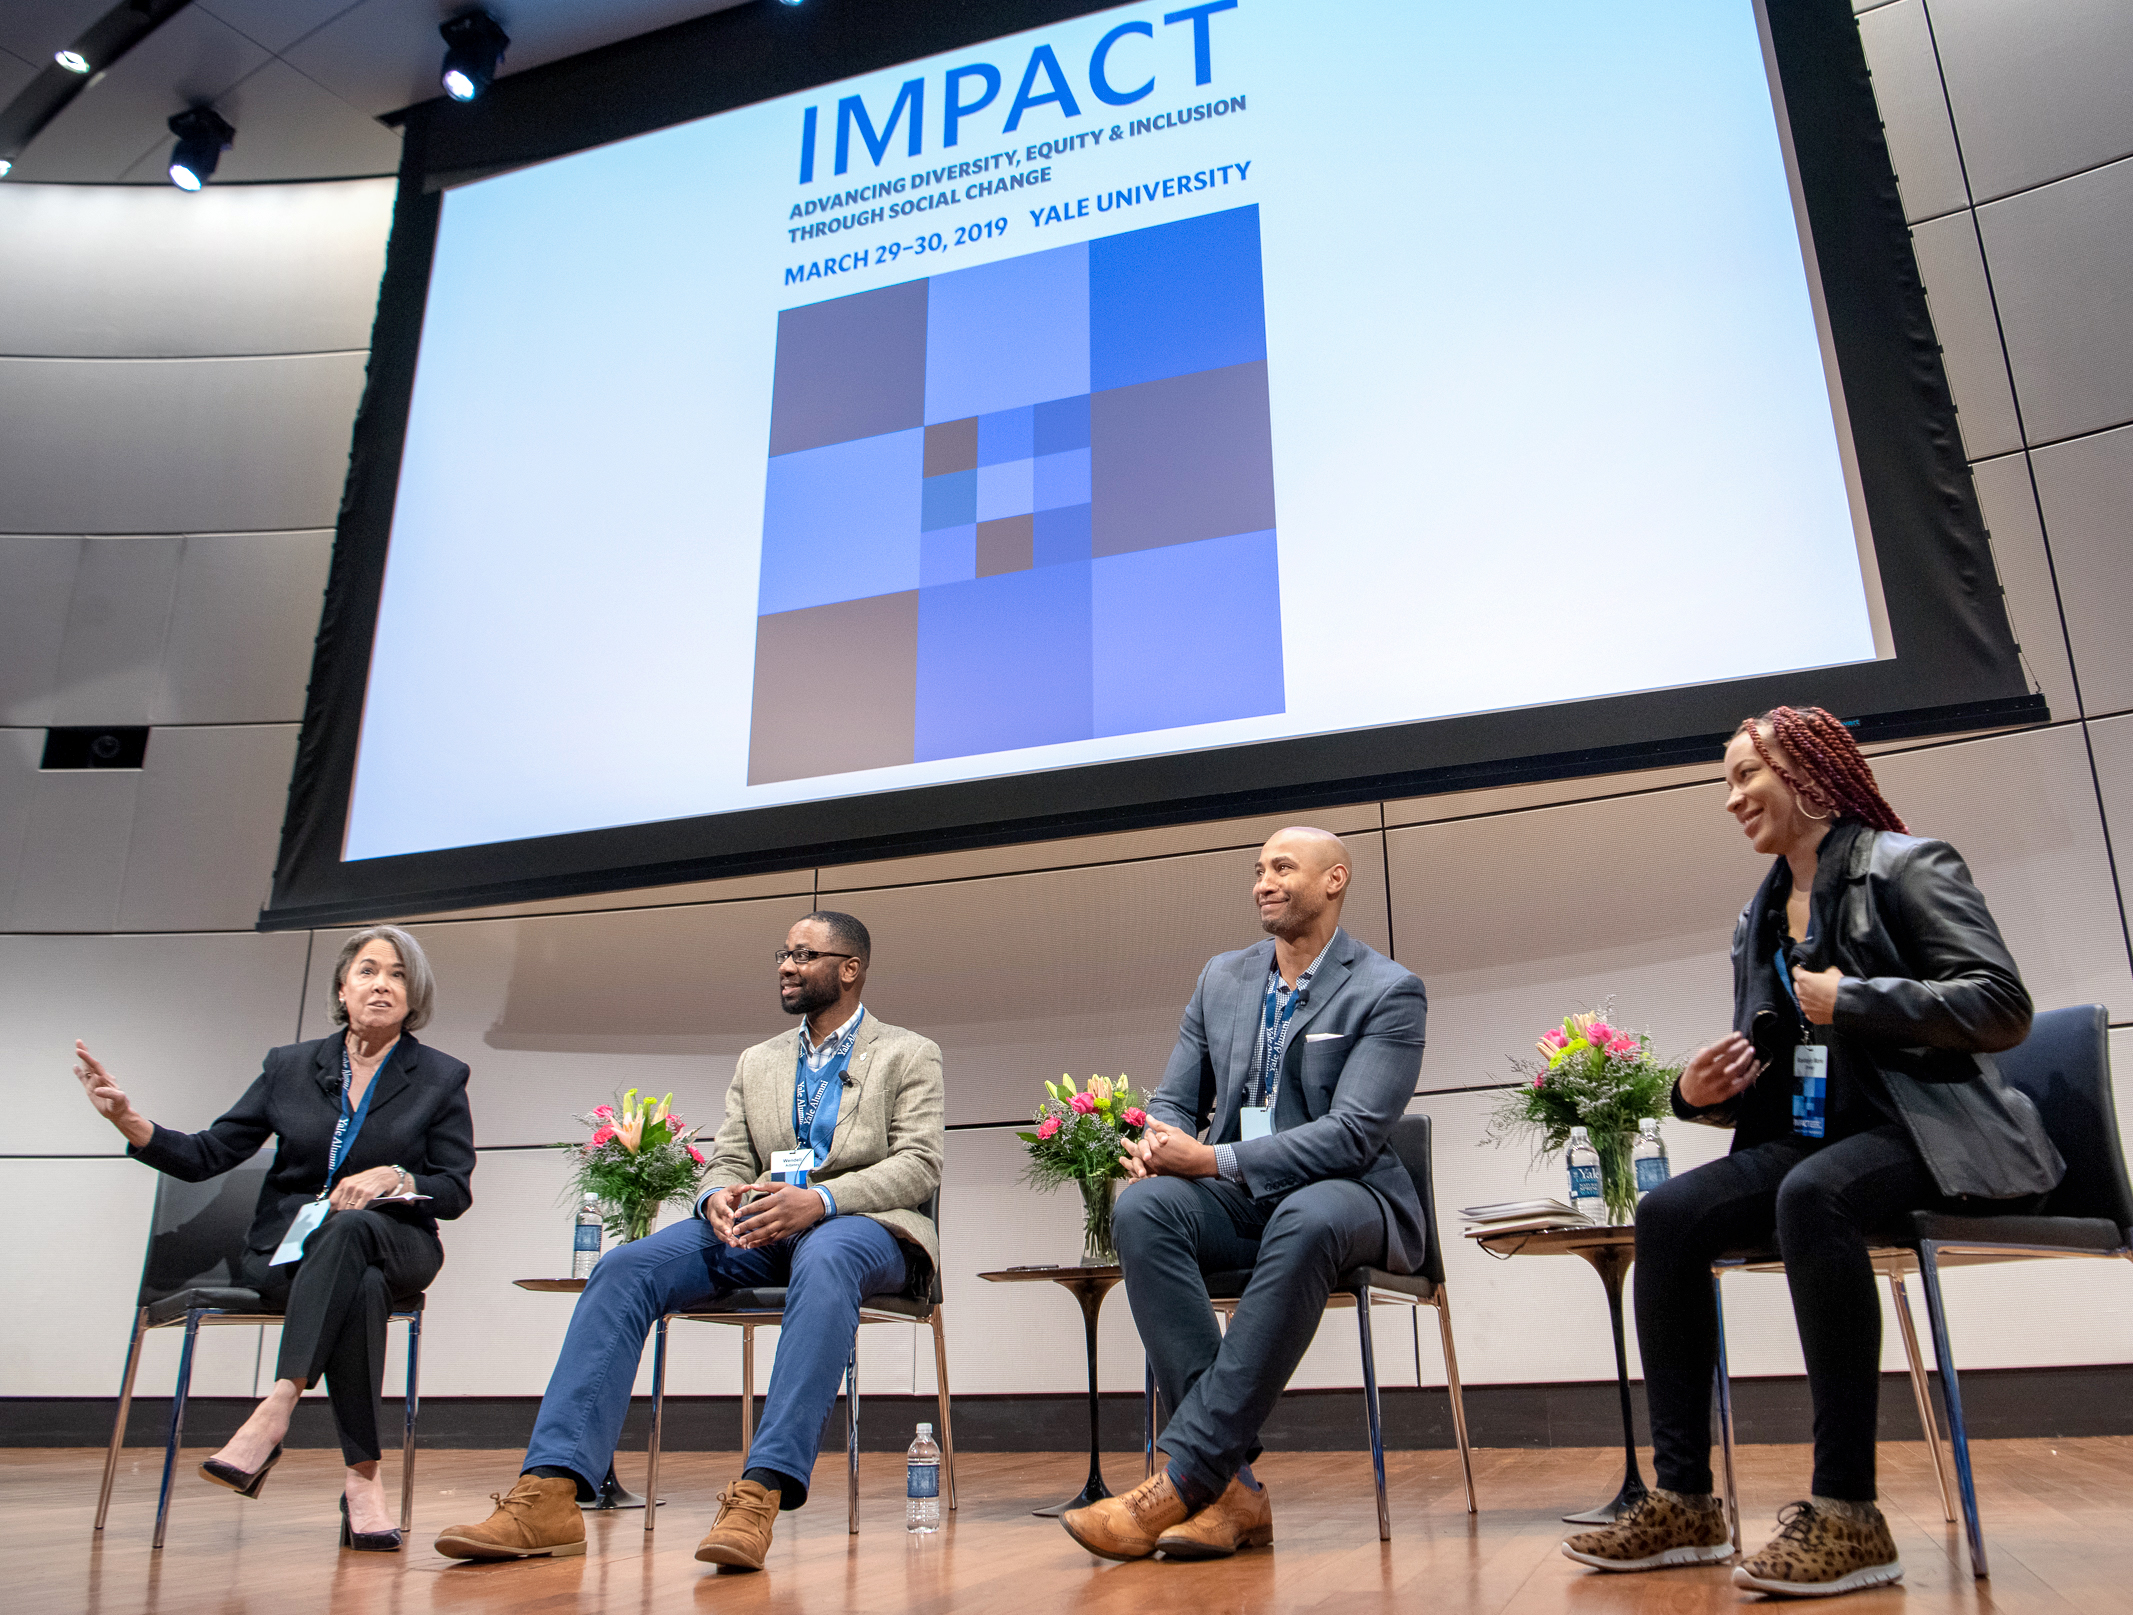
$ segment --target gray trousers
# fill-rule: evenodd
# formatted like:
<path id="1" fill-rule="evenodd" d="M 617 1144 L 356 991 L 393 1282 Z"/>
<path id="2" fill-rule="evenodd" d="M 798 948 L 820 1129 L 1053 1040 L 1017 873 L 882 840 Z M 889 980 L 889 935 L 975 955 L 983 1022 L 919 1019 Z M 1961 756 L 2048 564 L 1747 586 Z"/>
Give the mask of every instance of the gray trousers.
<path id="1" fill-rule="evenodd" d="M 1358 1182 L 1339 1178 L 1310 1184 L 1276 1200 L 1255 1200 L 1241 1187 L 1219 1179 L 1161 1177 L 1132 1183 L 1121 1194 L 1113 1223 L 1129 1303 L 1169 1417 L 1161 1442 L 1174 1472 L 1212 1498 L 1261 1450 L 1257 1435 L 1319 1327 L 1326 1300 L 1343 1270 L 1385 1263 L 1385 1210 L 1375 1194 Z M 1225 1336 L 1217 1325 L 1203 1274 L 1249 1268 L 1253 1273 Z"/>

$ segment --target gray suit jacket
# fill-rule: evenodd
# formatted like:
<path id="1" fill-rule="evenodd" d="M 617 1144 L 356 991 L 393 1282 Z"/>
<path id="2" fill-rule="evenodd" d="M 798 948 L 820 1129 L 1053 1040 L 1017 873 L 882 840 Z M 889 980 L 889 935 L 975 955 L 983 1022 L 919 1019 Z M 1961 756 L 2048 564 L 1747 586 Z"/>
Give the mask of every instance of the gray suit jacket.
<path id="1" fill-rule="evenodd" d="M 1425 1215 L 1409 1175 L 1389 1146 L 1390 1131 L 1413 1095 L 1424 1050 L 1427 994 L 1417 976 L 1341 931 L 1335 937 L 1292 1021 L 1276 1103 L 1276 1132 L 1264 1138 L 1240 1142 L 1240 1109 L 1262 1023 L 1264 987 L 1275 949 L 1271 940 L 1211 959 L 1200 976 L 1160 1086 L 1146 1107 L 1150 1115 L 1196 1135 L 1204 1125 L 1208 1143 L 1232 1143 L 1246 1188 L 1257 1198 L 1276 1198 L 1312 1182 L 1335 1178 L 1358 1179 L 1376 1194 L 1385 1208 L 1388 1270 L 1413 1273 L 1425 1259 Z"/>
<path id="2" fill-rule="evenodd" d="M 869 1011 L 861 1025 L 839 1101 L 838 1121 L 829 1154 L 808 1179 L 830 1190 L 840 1215 L 865 1215 L 883 1224 L 898 1238 L 920 1247 L 938 1270 L 938 1230 L 921 1209 L 939 1187 L 944 1157 L 944 1090 L 940 1049 L 929 1039 L 879 1020 Z M 705 1190 L 767 1180 L 771 1153 L 797 1147 L 791 1116 L 800 1031 L 795 1028 L 742 1052 L 727 1097 L 726 1117 L 714 1140 Z"/>

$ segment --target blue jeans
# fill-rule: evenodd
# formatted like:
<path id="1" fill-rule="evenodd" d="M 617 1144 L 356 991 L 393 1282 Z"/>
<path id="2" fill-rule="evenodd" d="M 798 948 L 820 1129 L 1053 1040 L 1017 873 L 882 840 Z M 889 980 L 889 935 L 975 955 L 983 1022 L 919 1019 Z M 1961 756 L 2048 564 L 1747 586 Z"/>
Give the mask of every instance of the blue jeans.
<path id="1" fill-rule="evenodd" d="M 817 1456 L 822 1430 L 853 1344 L 860 1301 L 867 1295 L 898 1291 L 906 1284 L 906 1263 L 897 1240 L 881 1224 L 857 1215 L 826 1220 L 791 1238 L 759 1249 L 741 1250 L 723 1245 L 706 1221 L 692 1217 L 604 1254 L 578 1303 L 541 1406 L 523 1467 L 565 1467 L 593 1486 L 607 1473 L 626 1414 L 646 1337 L 661 1315 L 696 1306 L 737 1289 L 787 1286 L 787 1304 L 763 1414 L 745 1462 L 807 1483 Z"/>

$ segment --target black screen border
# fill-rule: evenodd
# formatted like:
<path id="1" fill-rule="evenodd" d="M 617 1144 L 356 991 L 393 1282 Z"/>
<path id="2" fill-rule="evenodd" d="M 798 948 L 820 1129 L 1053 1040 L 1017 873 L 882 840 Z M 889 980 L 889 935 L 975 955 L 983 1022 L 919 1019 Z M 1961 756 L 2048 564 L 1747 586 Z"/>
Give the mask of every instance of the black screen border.
<path id="1" fill-rule="evenodd" d="M 1765 0 L 1896 656 L 1876 662 L 568 834 L 351 862 L 340 858 L 442 191 L 452 184 L 1113 7 L 1107 0 L 817 0 L 798 8 L 761 0 L 502 80 L 476 103 L 428 102 L 403 113 L 403 159 L 381 293 L 273 886 L 259 927 L 284 929 L 1264 813 L 1710 760 L 1740 716 L 1781 702 L 1821 704 L 1855 722 L 1862 739 L 1892 739 L 2047 722 L 2045 699 L 2028 691 L 1969 471 L 1849 0 Z M 1766 617 L 1775 632 L 1786 603 L 1774 579 Z M 1761 603 L 1742 602 L 1744 632 L 1761 628 Z"/>

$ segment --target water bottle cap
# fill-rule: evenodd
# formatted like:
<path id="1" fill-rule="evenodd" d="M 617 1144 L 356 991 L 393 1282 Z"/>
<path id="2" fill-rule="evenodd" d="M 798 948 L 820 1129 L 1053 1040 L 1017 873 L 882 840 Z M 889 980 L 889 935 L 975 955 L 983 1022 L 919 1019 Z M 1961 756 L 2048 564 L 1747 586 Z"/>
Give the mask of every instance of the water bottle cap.
<path id="1" fill-rule="evenodd" d="M 919 1423 L 917 1426 L 917 1433 L 922 1436 L 931 1436 L 934 1427 L 929 1423 Z"/>
<path id="2" fill-rule="evenodd" d="M 1581 1124 L 1570 1128 L 1570 1137 L 1574 1140 L 1585 1140 L 1589 1138 L 1588 1129 Z"/>

